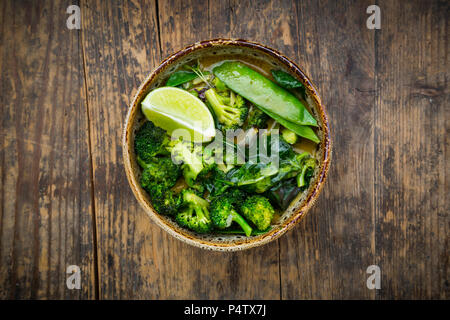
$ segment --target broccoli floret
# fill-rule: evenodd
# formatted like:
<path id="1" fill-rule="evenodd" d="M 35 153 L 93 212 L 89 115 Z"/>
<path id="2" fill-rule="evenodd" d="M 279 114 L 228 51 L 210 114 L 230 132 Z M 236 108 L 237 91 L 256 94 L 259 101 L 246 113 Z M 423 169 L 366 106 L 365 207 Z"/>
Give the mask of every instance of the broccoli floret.
<path id="1" fill-rule="evenodd" d="M 302 170 L 297 176 L 297 186 L 300 187 L 308 187 L 310 182 L 310 180 L 313 175 L 316 164 L 316 160 L 313 158 L 309 158 L 304 162 Z"/>
<path id="2" fill-rule="evenodd" d="M 169 138 L 165 130 L 154 125 L 151 121 L 147 121 L 140 127 L 135 136 L 134 145 L 136 154 L 146 163 L 151 161 L 154 156 L 160 155 L 164 155 L 168 153 L 165 147 L 169 142 Z"/>
<path id="3" fill-rule="evenodd" d="M 181 202 L 179 196 L 169 189 L 175 184 L 180 174 L 180 166 L 173 163 L 169 157 L 153 158 L 150 162 L 146 163 L 138 156 L 138 163 L 143 168 L 143 172 L 140 181 L 141 186 L 146 190 L 149 195 L 155 210 L 161 214 L 168 215 L 173 215 L 177 210 Z"/>
<path id="4" fill-rule="evenodd" d="M 298 137 L 295 132 L 292 131 L 284 127 L 283 127 L 281 131 L 283 139 L 290 144 L 293 144 L 297 142 Z"/>
<path id="5" fill-rule="evenodd" d="M 208 209 L 209 205 L 208 201 L 205 200 L 198 196 L 195 191 L 190 189 L 187 189 L 182 191 L 183 207 L 180 212 L 176 215 L 176 221 L 182 226 L 190 229 L 196 232 L 201 233 L 206 233 L 210 231 L 212 227 L 209 210 Z"/>
<path id="6" fill-rule="evenodd" d="M 202 162 L 203 168 L 198 175 L 198 178 L 203 179 L 204 179 L 215 169 L 217 165 L 216 165 L 212 150 L 211 150 L 207 148 L 203 148 L 202 151 Z"/>
<path id="7" fill-rule="evenodd" d="M 164 184 L 159 184 L 153 183 L 146 188 L 149 194 L 154 209 L 159 213 L 165 215 L 174 215 L 182 203 L 182 200 L 179 194 L 176 194 Z"/>
<path id="8" fill-rule="evenodd" d="M 212 88 L 206 91 L 205 95 L 208 102 L 212 108 L 219 122 L 224 130 L 229 129 L 236 129 L 240 127 L 244 122 L 247 116 L 248 108 L 246 107 L 244 99 L 230 90 L 227 90 L 228 96 L 219 94 L 216 89 Z"/>
<path id="9" fill-rule="evenodd" d="M 273 208 L 268 199 L 262 196 L 258 195 L 253 196 L 249 197 L 244 201 L 240 207 L 240 209 L 244 217 L 246 218 L 254 224 L 258 230 L 266 230 L 270 225 L 275 212 Z"/>
<path id="10" fill-rule="evenodd" d="M 229 190 L 222 196 L 229 198 L 233 205 L 239 204 L 243 202 L 247 196 L 247 194 L 241 190 L 237 188 L 233 188 Z"/>
<path id="11" fill-rule="evenodd" d="M 139 164 L 143 169 L 143 172 L 140 181 L 141 187 L 146 188 L 152 184 L 163 184 L 169 188 L 174 186 L 181 172 L 180 165 L 174 164 L 170 157 L 153 158 L 150 162 L 146 163 L 138 156 L 137 160 Z"/>
<path id="12" fill-rule="evenodd" d="M 168 147 L 171 153 L 172 160 L 177 163 L 182 163 L 183 175 L 186 181 L 189 186 L 195 186 L 195 181 L 200 172 L 204 169 L 203 162 L 201 154 L 202 150 L 202 147 L 198 145 L 193 146 L 192 143 L 184 142 L 180 140 L 176 140 L 171 142 Z"/>
<path id="13" fill-rule="evenodd" d="M 214 162 L 214 158 L 210 150 L 198 144 L 187 143 L 180 140 L 170 142 L 168 149 L 171 150 L 172 159 L 178 163 L 182 162 L 182 170 L 186 183 L 192 188 L 202 194 L 205 189 L 204 182 L 208 180 L 211 174 L 215 170 L 217 166 Z"/>
<path id="14" fill-rule="evenodd" d="M 252 232 L 252 228 L 245 220 L 235 209 L 233 204 L 236 203 L 236 199 L 241 197 L 238 195 L 234 195 L 228 196 L 228 193 L 214 199 L 211 203 L 211 209 L 210 213 L 213 226 L 218 229 L 225 229 L 231 226 L 233 221 L 240 225 L 240 226 L 244 231 L 247 236 L 250 236 Z"/>
<path id="15" fill-rule="evenodd" d="M 247 128 L 254 127 L 261 129 L 266 128 L 267 128 L 270 117 L 258 108 L 255 105 L 249 113 L 247 123 Z"/>

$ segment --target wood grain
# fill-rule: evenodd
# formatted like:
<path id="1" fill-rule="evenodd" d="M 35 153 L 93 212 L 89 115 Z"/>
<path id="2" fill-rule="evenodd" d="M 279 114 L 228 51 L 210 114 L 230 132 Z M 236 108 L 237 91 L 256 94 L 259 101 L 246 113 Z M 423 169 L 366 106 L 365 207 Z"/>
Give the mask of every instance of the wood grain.
<path id="1" fill-rule="evenodd" d="M 276 242 L 256 249 L 243 252 L 231 253 L 212 253 L 188 247 L 176 241 L 170 240 L 171 254 L 175 261 L 190 261 L 192 255 L 201 262 L 195 272 L 198 276 L 193 279 L 189 273 L 183 275 L 167 284 L 173 286 L 180 286 L 176 282 L 182 280 L 183 285 L 187 285 L 187 290 L 178 297 L 233 299 L 239 299 L 251 296 L 257 299 L 280 299 L 280 288 L 278 247 Z M 225 1 L 221 2 L 195 1 L 159 1 L 161 30 L 160 28 L 162 53 L 165 57 L 175 50 L 180 49 L 184 46 L 207 38 L 228 37 L 236 37 L 234 30 L 233 14 L 238 8 L 238 4 L 229 4 Z M 237 32 L 244 38 L 248 37 L 248 31 Z M 264 33 L 261 28 L 260 36 L 264 38 Z M 222 26 L 219 31 L 218 25 Z M 174 47 L 175 42 L 178 47 Z"/>
<path id="2" fill-rule="evenodd" d="M 2 18 L 0 35 L 1 109 L 0 159 L 1 163 L 0 234 L 0 299 L 95 299 L 95 272 L 92 215 L 91 190 L 86 107 L 84 97 L 83 63 L 81 57 L 79 32 L 66 29 L 66 8 L 73 2 L 65 1 L 44 3 L 19 1 L 2 1 L 0 7 Z M 82 290 L 68 290 L 66 286 L 66 268 L 70 265 L 78 265 L 81 269 Z"/>
<path id="3" fill-rule="evenodd" d="M 159 47 L 156 20 L 161 19 L 161 31 L 159 35 L 164 43 L 169 42 L 165 36 L 174 34 L 173 30 L 167 29 L 164 14 L 156 17 L 156 3 L 128 3 L 110 6 L 99 1 L 82 3 L 85 30 L 83 33 L 92 139 L 95 199 L 99 248 L 100 298 L 242 298 L 250 296 L 262 298 L 279 298 L 278 254 L 276 244 L 257 250 L 234 254 L 211 253 L 191 247 L 168 236 L 152 223 L 137 204 L 127 185 L 121 162 L 120 143 L 123 120 L 130 98 L 140 83 L 160 59 L 160 50 L 165 54 L 169 53 L 169 49 Z M 159 2 L 161 12 L 181 10 L 172 22 L 176 24 L 189 23 L 190 12 L 177 9 L 179 3 L 167 4 Z M 179 47 L 209 36 L 200 28 L 179 36 L 186 43 L 179 43 Z M 88 31 L 101 29 L 105 32 L 95 33 Z M 102 70 L 119 70 L 107 74 Z M 128 22 L 126 29 L 120 17 Z"/>
<path id="4" fill-rule="evenodd" d="M 446 2 L 413 1 L 408 3 L 388 2 L 384 5 L 383 27 L 376 40 L 377 54 L 377 95 L 375 126 L 376 165 L 375 182 L 376 245 L 378 262 L 383 272 L 382 290 L 377 293 L 380 299 L 449 299 L 448 273 L 449 269 L 449 253 L 448 249 L 449 233 L 449 204 L 447 179 L 448 169 L 448 126 L 450 99 L 448 85 L 449 67 L 448 18 L 450 4 Z"/>
<path id="5" fill-rule="evenodd" d="M 93 173 L 97 229 L 99 276 L 99 298 L 104 299 L 131 298 L 158 298 L 160 288 L 164 286 L 160 279 L 159 264 L 161 263 L 154 254 L 165 251 L 161 244 L 166 237 L 160 229 L 151 223 L 135 199 L 129 187 L 122 164 L 122 152 L 121 145 L 123 121 L 131 98 L 144 78 L 160 59 L 155 10 L 155 3 L 148 1 L 81 1 L 81 8 L 83 19 L 82 37 L 84 58 L 86 71 L 87 97 L 89 110 L 93 167 Z"/>
<path id="6" fill-rule="evenodd" d="M 372 1 L 319 1 L 153 0 L 81 1 L 82 27 L 80 31 L 66 29 L 66 7 L 78 1 L 1 1 L 0 6 L 1 140 L 0 157 L 0 298 L 105 299 L 449 299 L 449 241 L 448 158 L 450 103 L 448 84 L 448 16 L 450 5 L 444 1 L 384 1 L 380 4 L 382 21 L 380 30 L 368 30 L 366 9 Z M 316 84 L 330 118 L 334 147 L 330 175 L 318 202 L 301 223 L 278 240 L 266 246 L 237 253 L 214 253 L 191 247 L 169 236 L 150 221 L 135 199 L 128 185 L 122 163 L 121 136 L 124 119 L 130 100 L 145 77 L 165 56 L 196 41 L 218 37 L 246 38 L 271 46 L 295 60 Z M 66 266 L 77 264 L 82 268 L 82 290 L 66 290 Z M 381 290 L 368 290 L 366 268 L 373 264 L 380 265 L 382 274 Z"/>
<path id="7" fill-rule="evenodd" d="M 309 212 L 304 221 L 285 237 L 280 239 L 281 254 L 282 297 L 288 299 L 373 299 L 376 292 L 366 289 L 366 268 L 375 263 L 374 215 L 373 211 L 374 201 L 374 138 L 373 127 L 375 95 L 375 70 L 374 31 L 365 28 L 366 15 L 365 10 L 371 1 L 348 2 L 322 1 L 301 1 L 290 10 L 296 14 L 292 36 L 299 45 L 297 51 L 292 53 L 316 85 L 329 114 L 333 144 L 333 153 L 331 167 L 327 183 L 315 207 Z M 316 16 L 311 12 L 320 12 L 320 20 Z"/>

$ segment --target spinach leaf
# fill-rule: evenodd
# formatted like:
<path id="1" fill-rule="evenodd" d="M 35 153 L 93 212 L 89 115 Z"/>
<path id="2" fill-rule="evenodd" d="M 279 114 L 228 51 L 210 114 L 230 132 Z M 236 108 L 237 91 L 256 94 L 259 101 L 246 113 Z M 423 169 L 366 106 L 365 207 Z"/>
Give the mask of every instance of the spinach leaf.
<path id="1" fill-rule="evenodd" d="M 270 177 L 278 173 L 278 168 L 270 164 L 256 163 L 250 163 L 248 162 L 243 165 L 244 166 L 232 168 L 227 174 L 227 180 L 233 184 L 233 185 L 240 186 L 255 184 L 259 182 L 264 181 L 267 177 L 269 180 L 264 183 L 269 185 L 265 186 L 268 188 L 270 186 Z"/>
<path id="2" fill-rule="evenodd" d="M 301 188 L 297 187 L 296 178 L 292 178 L 290 179 L 281 181 L 271 188 L 263 194 L 274 204 L 283 210 L 286 210 L 292 200 L 301 190 Z"/>
<path id="3" fill-rule="evenodd" d="M 317 120 L 308 112 L 305 102 L 300 100 L 293 94 L 244 64 L 234 61 L 228 61 L 214 68 L 213 72 L 215 76 L 225 83 L 227 87 L 251 102 L 270 116 L 272 112 L 285 120 L 298 125 L 311 126 L 318 126 Z"/>
<path id="4" fill-rule="evenodd" d="M 281 86 L 287 89 L 301 88 L 304 87 L 302 83 L 293 77 L 289 74 L 281 70 L 271 70 L 271 72 L 276 82 Z"/>
<path id="5" fill-rule="evenodd" d="M 173 72 L 169 78 L 166 84 L 166 86 L 177 86 L 184 83 L 188 82 L 198 77 L 196 73 L 192 71 L 182 70 L 178 70 L 180 71 Z"/>

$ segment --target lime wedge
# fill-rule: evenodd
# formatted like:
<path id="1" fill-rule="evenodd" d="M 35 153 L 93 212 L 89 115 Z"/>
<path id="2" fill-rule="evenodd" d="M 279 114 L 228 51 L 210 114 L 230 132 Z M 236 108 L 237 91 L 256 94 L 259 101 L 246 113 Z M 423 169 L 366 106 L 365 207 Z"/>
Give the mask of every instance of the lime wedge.
<path id="1" fill-rule="evenodd" d="M 215 131 L 214 120 L 207 106 L 198 98 L 186 91 L 175 87 L 161 87 L 152 91 L 146 96 L 142 102 L 142 111 L 148 120 L 152 121 L 156 125 L 164 129 L 170 134 L 177 129 L 184 129 L 188 130 L 194 142 L 206 142 L 211 140 L 215 135 Z"/>

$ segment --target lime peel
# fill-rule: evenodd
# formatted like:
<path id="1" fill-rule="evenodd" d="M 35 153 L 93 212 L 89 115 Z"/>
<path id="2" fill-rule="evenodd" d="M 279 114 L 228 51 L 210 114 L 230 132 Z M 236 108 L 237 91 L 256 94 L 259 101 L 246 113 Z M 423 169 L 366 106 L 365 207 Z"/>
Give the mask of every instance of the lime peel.
<path id="1" fill-rule="evenodd" d="M 143 113 L 147 119 L 153 122 L 158 126 L 166 130 L 170 136 L 176 129 L 186 129 L 190 134 L 193 141 L 198 142 L 205 142 L 210 141 L 215 137 L 215 131 L 214 120 L 211 113 L 206 105 L 198 98 L 186 91 L 179 88 L 171 87 L 161 87 L 151 91 L 144 99 L 141 104 Z"/>

